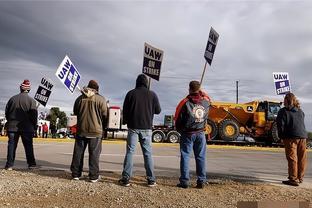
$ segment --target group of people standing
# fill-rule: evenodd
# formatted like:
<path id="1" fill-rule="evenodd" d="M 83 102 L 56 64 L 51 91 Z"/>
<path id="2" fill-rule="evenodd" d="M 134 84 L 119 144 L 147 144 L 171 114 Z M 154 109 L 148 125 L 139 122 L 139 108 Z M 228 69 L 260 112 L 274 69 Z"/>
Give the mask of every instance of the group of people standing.
<path id="1" fill-rule="evenodd" d="M 40 126 L 37 126 L 38 131 L 38 135 L 36 136 L 42 136 L 42 138 L 46 138 L 48 137 L 49 127 L 46 122 Z M 42 135 L 41 133 L 42 131 Z"/>
<path id="2" fill-rule="evenodd" d="M 130 180 L 132 176 L 133 162 L 133 155 L 139 142 L 142 150 L 146 172 L 147 186 L 156 186 L 156 180 L 152 155 L 152 128 L 154 115 L 161 112 L 160 104 L 156 93 L 148 89 L 148 79 L 143 73 L 137 77 L 135 88 L 127 93 L 123 105 L 123 124 L 127 124 L 128 130 L 126 149 L 122 172 L 119 184 L 123 186 L 130 186 Z M 175 122 L 177 131 L 181 134 L 180 145 L 180 177 L 177 187 L 184 188 L 190 188 L 189 162 L 190 156 L 194 151 L 197 179 L 196 188 L 204 188 L 207 183 L 206 170 L 206 140 L 204 132 L 210 105 L 210 98 L 201 90 L 199 81 L 190 81 L 189 86 L 189 94 L 178 104 L 175 114 Z M 99 160 L 102 148 L 102 140 L 108 117 L 108 106 L 105 98 L 99 94 L 99 84 L 94 80 L 90 80 L 87 86 L 82 89 L 81 94 L 74 103 L 73 111 L 77 118 L 77 129 L 71 166 L 72 180 L 80 180 L 83 170 L 84 154 L 87 147 L 89 154 L 89 176 L 90 182 L 96 182 L 100 179 L 99 168 Z M 37 168 L 33 150 L 33 135 L 37 121 L 38 114 L 35 100 L 29 97 L 30 83 L 27 79 L 20 86 L 21 93 L 12 97 L 6 105 L 6 117 L 8 121 L 8 151 L 5 169 L 11 170 L 14 164 L 15 153 L 20 135 L 25 149 L 28 167 Z M 289 170 L 289 180 L 282 183 L 289 185 L 297 185 L 302 182 L 307 162 L 307 154 L 305 148 L 307 135 L 304 124 L 304 115 L 294 94 L 290 93 L 285 96 L 284 103 L 285 107 L 280 110 L 277 119 L 279 136 L 284 140 Z"/>

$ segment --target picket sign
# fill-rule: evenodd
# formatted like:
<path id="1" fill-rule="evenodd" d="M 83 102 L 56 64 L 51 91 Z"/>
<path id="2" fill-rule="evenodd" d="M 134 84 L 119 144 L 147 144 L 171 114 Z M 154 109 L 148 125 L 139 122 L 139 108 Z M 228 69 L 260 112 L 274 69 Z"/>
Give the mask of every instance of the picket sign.
<path id="1" fill-rule="evenodd" d="M 151 78 L 155 79 L 155 80 L 159 81 L 161 68 L 162 61 L 164 52 L 163 51 L 152 46 L 146 43 L 144 43 L 143 65 L 142 72 L 144 74 L 145 74 Z"/>
<path id="2" fill-rule="evenodd" d="M 59 66 L 55 74 L 56 76 L 71 93 L 72 94 L 73 94 L 77 86 L 77 89 L 81 90 L 78 84 L 81 78 L 80 74 L 75 66 L 68 56 L 66 55 L 65 57 Z"/>
<path id="3" fill-rule="evenodd" d="M 205 60 L 206 60 L 203 71 L 201 78 L 200 85 L 202 84 L 203 78 L 205 74 L 207 65 L 207 62 L 211 67 L 211 65 L 213 58 L 217 43 L 219 38 L 219 34 L 211 27 L 208 40 L 205 51 L 204 56 Z"/>
<path id="4" fill-rule="evenodd" d="M 45 107 L 52 92 L 53 85 L 51 80 L 48 79 L 44 77 L 41 80 L 40 84 L 34 97 L 34 99 L 38 102 L 37 107 L 38 108 L 41 103 L 44 107 Z"/>
<path id="5" fill-rule="evenodd" d="M 273 72 L 273 79 L 275 87 L 276 94 L 279 95 L 287 94 L 287 93 L 291 92 L 291 88 L 290 83 L 289 76 L 288 72 Z"/>

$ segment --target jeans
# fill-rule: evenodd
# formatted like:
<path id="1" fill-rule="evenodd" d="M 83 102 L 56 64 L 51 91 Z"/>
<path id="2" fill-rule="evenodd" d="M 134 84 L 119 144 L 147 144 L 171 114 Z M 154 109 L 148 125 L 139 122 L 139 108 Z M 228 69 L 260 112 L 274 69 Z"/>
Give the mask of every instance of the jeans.
<path id="1" fill-rule="evenodd" d="M 15 158 L 17 146 L 18 144 L 19 138 L 21 135 L 23 145 L 25 150 L 26 158 L 28 166 L 36 166 L 36 163 L 34 155 L 33 146 L 33 137 L 34 133 L 32 132 L 8 132 L 8 141 L 7 156 L 7 160 L 6 167 L 13 167 L 14 165 Z"/>
<path id="2" fill-rule="evenodd" d="M 181 159 L 180 162 L 180 171 L 181 175 L 179 179 L 181 184 L 185 184 L 188 185 L 190 179 L 189 172 L 189 163 L 190 155 L 193 148 L 196 164 L 197 183 L 204 183 L 207 181 L 206 176 L 206 139 L 204 133 L 205 132 L 197 132 L 199 133 L 188 134 L 184 133 L 181 135 L 180 146 Z"/>
<path id="3" fill-rule="evenodd" d="M 43 138 L 47 138 L 48 134 L 48 132 L 43 132 L 42 137 Z"/>
<path id="4" fill-rule="evenodd" d="M 152 154 L 151 138 L 152 134 L 152 130 L 129 129 L 128 131 L 127 142 L 126 153 L 124 161 L 123 168 L 122 177 L 128 180 L 129 180 L 132 175 L 133 163 L 133 155 L 135 152 L 137 143 L 139 140 L 142 151 L 144 160 L 144 165 L 146 172 L 147 180 L 152 181 L 156 181 L 155 175 L 154 174 L 154 170 Z"/>
<path id="5" fill-rule="evenodd" d="M 73 156 L 71 165 L 72 177 L 81 177 L 83 169 L 84 158 L 84 154 L 87 146 L 88 146 L 89 158 L 89 176 L 90 180 L 94 180 L 99 178 L 99 159 L 102 149 L 102 139 L 101 137 L 97 138 L 90 138 L 80 137 L 78 135 L 75 141 Z"/>

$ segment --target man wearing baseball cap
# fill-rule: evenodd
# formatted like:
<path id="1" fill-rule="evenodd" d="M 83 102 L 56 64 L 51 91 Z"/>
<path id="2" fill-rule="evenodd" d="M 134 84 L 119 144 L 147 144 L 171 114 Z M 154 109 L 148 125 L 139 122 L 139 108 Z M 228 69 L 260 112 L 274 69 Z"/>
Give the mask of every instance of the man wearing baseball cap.
<path id="1" fill-rule="evenodd" d="M 12 170 L 14 165 L 15 157 L 16 150 L 19 139 L 21 137 L 25 150 L 28 167 L 30 169 L 37 168 L 36 163 L 34 155 L 33 146 L 33 138 L 37 123 L 38 111 L 37 113 L 36 101 L 28 95 L 31 88 L 30 80 L 25 79 L 20 86 L 20 93 L 10 98 L 6 106 L 5 114 L 7 121 L 8 142 L 7 161 L 5 168 L 7 170 Z"/>
<path id="2" fill-rule="evenodd" d="M 94 80 L 90 80 L 88 86 L 83 88 L 82 93 L 76 100 L 74 106 L 73 111 L 76 116 L 77 114 L 77 135 L 76 135 L 74 148 L 71 166 L 72 176 L 73 180 L 79 180 L 82 175 L 83 167 L 84 153 L 88 145 L 89 159 L 89 176 L 90 182 L 95 183 L 100 179 L 99 170 L 99 160 L 102 148 L 102 144 L 103 130 L 106 126 L 107 120 L 107 114 L 108 112 L 106 100 L 104 97 L 99 94 L 99 87 L 98 83 Z"/>

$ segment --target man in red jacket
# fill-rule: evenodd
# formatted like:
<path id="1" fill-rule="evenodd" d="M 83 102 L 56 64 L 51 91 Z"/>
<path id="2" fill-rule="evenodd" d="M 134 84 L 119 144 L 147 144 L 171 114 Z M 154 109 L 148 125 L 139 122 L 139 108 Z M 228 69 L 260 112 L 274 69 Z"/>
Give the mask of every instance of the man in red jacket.
<path id="1" fill-rule="evenodd" d="M 197 184 L 196 188 L 203 188 L 207 181 L 206 176 L 206 140 L 204 132 L 206 122 L 208 118 L 208 114 L 210 103 L 209 97 L 200 90 L 200 83 L 197 81 L 191 81 L 189 84 L 189 94 L 186 98 L 181 101 L 177 107 L 175 115 L 175 122 L 177 131 L 181 134 L 180 147 L 181 158 L 180 165 L 180 169 L 181 175 L 179 179 L 180 182 L 177 186 L 181 188 L 188 188 L 190 179 L 189 172 L 189 161 L 192 150 L 194 151 L 195 160 L 196 162 Z"/>

